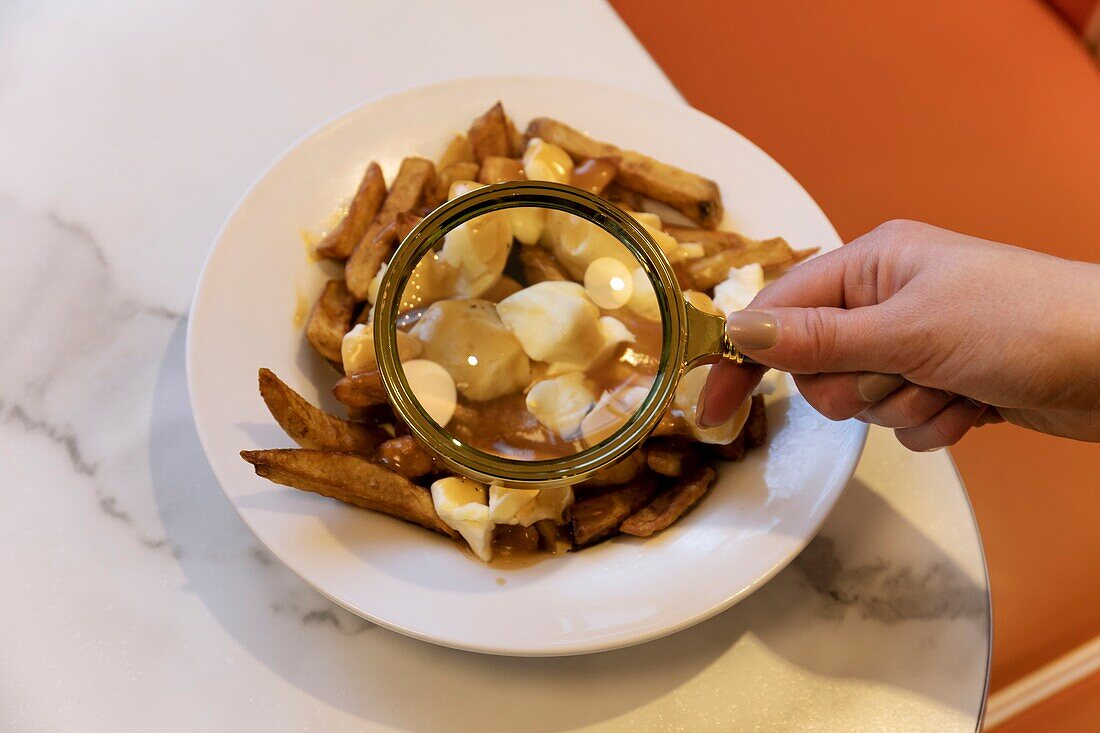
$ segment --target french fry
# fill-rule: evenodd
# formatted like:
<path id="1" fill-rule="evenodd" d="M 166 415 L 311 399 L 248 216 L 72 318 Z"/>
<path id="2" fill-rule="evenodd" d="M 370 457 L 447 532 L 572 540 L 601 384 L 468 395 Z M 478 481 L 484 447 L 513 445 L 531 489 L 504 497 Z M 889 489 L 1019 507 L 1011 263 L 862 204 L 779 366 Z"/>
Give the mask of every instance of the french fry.
<path id="1" fill-rule="evenodd" d="M 520 249 L 519 256 L 528 286 L 545 281 L 563 281 L 569 279 L 564 270 L 551 253 L 538 246 L 525 246 Z"/>
<path id="2" fill-rule="evenodd" d="M 383 264 L 391 257 L 397 242 L 396 219 L 389 222 L 377 232 L 371 242 L 364 241 L 359 244 L 345 263 L 345 275 L 347 287 L 357 301 L 367 301 L 371 282 Z"/>
<path id="3" fill-rule="evenodd" d="M 332 279 L 327 282 L 309 314 L 306 325 L 305 334 L 308 341 L 315 350 L 327 359 L 338 363 L 342 362 L 341 347 L 344 334 L 350 329 L 355 304 L 355 300 L 343 280 Z"/>
<path id="4" fill-rule="evenodd" d="M 279 484 L 318 494 L 415 523 L 450 537 L 457 537 L 457 533 L 444 523 L 435 512 L 430 492 L 391 471 L 362 457 L 348 454 L 304 449 L 279 449 L 275 450 L 241 451 L 242 458 L 253 465 L 258 475 Z"/>
<path id="5" fill-rule="evenodd" d="M 635 151 L 623 150 L 613 145 L 595 140 L 581 132 L 557 120 L 543 117 L 532 120 L 527 129 L 528 138 L 537 137 L 563 148 L 574 160 L 579 161 L 589 158 L 610 157 L 619 159 L 619 167 L 615 180 L 627 188 L 669 205 L 703 226 L 713 229 L 722 221 L 723 211 L 719 189 L 714 181 L 659 161 Z"/>
<path id="6" fill-rule="evenodd" d="M 731 249 L 751 249 L 758 244 L 758 240 L 754 240 L 738 233 L 729 231 L 721 231 L 671 225 L 665 225 L 663 230 L 679 242 L 684 243 L 694 242 L 702 245 L 705 256 L 711 255 Z M 799 250 L 795 249 L 790 250 L 789 262 L 780 263 L 780 266 L 790 266 L 806 259 L 819 251 L 818 247 Z"/>
<path id="7" fill-rule="evenodd" d="M 261 368 L 258 375 L 259 391 L 271 414 L 291 439 L 304 448 L 358 454 L 371 457 L 388 436 L 381 428 L 347 421 L 325 412 L 311 404 L 283 382 L 270 370 Z"/>
<path id="8" fill-rule="evenodd" d="M 645 449 L 647 464 L 649 469 L 660 475 L 679 478 L 693 470 L 699 464 L 699 453 L 694 444 L 682 439 L 663 440 L 655 439 L 648 442 Z"/>
<path id="9" fill-rule="evenodd" d="M 437 169 L 440 173 L 447 168 L 456 163 L 471 163 L 476 165 L 476 161 L 472 147 L 466 135 L 462 134 L 456 134 L 447 145 L 437 165 Z"/>
<path id="10" fill-rule="evenodd" d="M 540 540 L 539 531 L 533 526 L 512 525 L 502 524 L 494 527 L 492 538 L 494 556 L 505 557 L 519 557 L 528 556 L 538 551 Z"/>
<path id="11" fill-rule="evenodd" d="M 385 466 L 396 473 L 410 479 L 418 478 L 436 472 L 436 464 L 431 454 L 420 445 L 412 435 L 403 435 L 384 441 L 378 449 L 378 460 Z"/>
<path id="12" fill-rule="evenodd" d="M 378 213 L 386 196 L 386 187 L 381 168 L 374 162 L 370 162 L 345 215 L 336 227 L 332 229 L 316 247 L 317 254 L 326 258 L 341 259 L 347 258 L 361 240 Z"/>
<path id="13" fill-rule="evenodd" d="M 508 127 L 502 104 L 498 101 L 495 105 L 482 115 L 474 120 L 467 132 L 467 136 L 474 153 L 475 159 L 480 163 L 484 162 L 486 158 L 493 156 L 510 157 L 512 153 L 512 141 L 509 136 Z"/>
<path id="14" fill-rule="evenodd" d="M 479 297 L 494 303 L 498 303 L 505 298 L 521 290 L 524 287 L 514 279 L 508 276 L 503 276 L 499 281 Z"/>
<path id="15" fill-rule="evenodd" d="M 435 166 L 424 158 L 409 157 L 404 159 L 397 175 L 380 211 L 350 256 L 345 266 L 345 278 L 352 293 L 360 300 L 365 300 L 370 283 L 380 266 L 390 255 L 394 242 L 393 235 L 384 235 L 384 230 L 391 225 L 399 213 L 412 210 L 417 207 L 426 190 L 430 188 L 435 176 Z"/>
<path id="16" fill-rule="evenodd" d="M 619 528 L 622 533 L 640 537 L 647 537 L 668 527 L 698 503 L 707 492 L 714 481 L 716 473 L 712 467 L 706 466 L 688 478 L 680 481 L 672 488 L 660 494 L 648 504 L 625 520 Z"/>
<path id="17" fill-rule="evenodd" d="M 553 554 L 558 554 L 570 551 L 572 547 L 572 542 L 568 535 L 565 526 L 561 525 L 550 519 L 536 521 L 534 526 L 539 535 L 541 548 Z"/>
<path id="18" fill-rule="evenodd" d="M 742 460 L 746 452 L 746 443 L 744 430 L 734 440 L 727 444 L 709 444 L 706 447 L 711 454 L 727 462 L 736 462 Z"/>
<path id="19" fill-rule="evenodd" d="M 580 484 L 581 487 L 601 487 L 631 483 L 642 473 L 646 466 L 646 451 L 638 448 L 611 466 L 605 468 Z"/>
<path id="20" fill-rule="evenodd" d="M 403 241 L 412 231 L 422 219 L 422 217 L 410 212 L 400 212 L 395 219 L 395 231 L 397 242 Z"/>
<path id="21" fill-rule="evenodd" d="M 518 130 L 510 116 L 504 115 L 506 133 L 509 141 L 511 157 L 520 158 L 523 156 L 526 146 L 526 139 L 524 134 Z"/>
<path id="22" fill-rule="evenodd" d="M 336 399 L 347 407 L 357 409 L 363 409 L 389 403 L 378 369 L 370 369 L 345 376 L 334 385 L 333 392 Z"/>
<path id="23" fill-rule="evenodd" d="M 585 493 L 573 506 L 571 523 L 575 547 L 583 547 L 605 538 L 616 532 L 621 523 L 650 501 L 656 490 L 656 483 L 651 475 L 647 475 L 638 480 L 629 484 Z"/>
<path id="24" fill-rule="evenodd" d="M 524 174 L 522 161 L 517 159 L 497 156 L 488 156 L 483 161 L 477 179 L 480 183 L 491 184 L 507 181 L 522 180 L 526 178 Z"/>
<path id="25" fill-rule="evenodd" d="M 766 267 L 785 264 L 793 261 L 794 253 L 785 239 L 779 237 L 765 240 L 746 240 L 744 245 L 724 250 L 689 262 L 686 267 L 687 274 L 691 278 L 693 289 L 707 291 L 727 278 L 730 268 L 737 268 L 756 263 Z"/>
<path id="26" fill-rule="evenodd" d="M 590 192 L 597 195 L 601 195 L 615 177 L 618 171 L 618 159 L 609 157 L 590 158 L 578 164 L 574 169 L 571 176 L 570 185 Z"/>
<path id="27" fill-rule="evenodd" d="M 479 165 L 472 161 L 457 161 L 440 170 L 432 187 L 425 199 L 425 203 L 432 208 L 440 205 L 447 200 L 451 185 L 456 181 L 465 180 L 476 180 L 480 169 Z"/>
<path id="28" fill-rule="evenodd" d="M 605 188 L 602 194 L 604 198 L 623 209 L 629 211 L 637 212 L 644 211 L 645 204 L 644 197 L 640 194 L 626 188 L 612 180 Z"/>
<path id="29" fill-rule="evenodd" d="M 750 449 L 764 444 L 767 436 L 767 420 L 764 395 L 752 395 L 749 414 L 742 432 L 745 437 L 746 448 Z"/>

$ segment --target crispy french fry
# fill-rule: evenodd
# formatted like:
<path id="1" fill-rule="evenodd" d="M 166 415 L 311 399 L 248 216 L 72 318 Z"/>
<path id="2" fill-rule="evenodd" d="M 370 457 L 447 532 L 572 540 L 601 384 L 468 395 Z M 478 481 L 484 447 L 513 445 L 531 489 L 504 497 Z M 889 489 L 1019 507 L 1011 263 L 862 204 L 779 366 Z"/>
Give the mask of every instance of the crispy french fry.
<path id="1" fill-rule="evenodd" d="M 637 449 L 613 465 L 603 469 L 590 478 L 580 484 L 583 487 L 602 487 L 629 483 L 635 480 L 646 467 L 646 451 L 642 449 Z"/>
<path id="2" fill-rule="evenodd" d="M 395 231 L 397 242 L 403 241 L 423 218 L 411 212 L 400 212 L 395 219 Z"/>
<path id="3" fill-rule="evenodd" d="M 626 188 L 612 180 L 605 188 L 602 194 L 602 196 L 624 210 L 635 212 L 645 210 L 645 205 L 644 196 Z"/>
<path id="4" fill-rule="evenodd" d="M 466 135 L 462 134 L 456 134 L 447 145 L 437 165 L 437 170 L 441 172 L 455 163 L 471 163 L 476 164 L 474 152 Z"/>
<path id="5" fill-rule="evenodd" d="M 821 249 L 818 247 L 802 249 L 792 249 L 792 257 L 790 261 L 782 263 L 766 265 L 764 267 L 765 276 L 769 278 L 779 277 L 792 267 L 816 254 Z"/>
<path id="6" fill-rule="evenodd" d="M 383 263 L 390 258 L 397 243 L 396 218 L 378 231 L 371 242 L 364 241 L 359 244 L 345 263 L 345 276 L 347 285 L 354 298 L 360 301 L 367 300 L 371 282 Z"/>
<path id="7" fill-rule="evenodd" d="M 385 466 L 396 473 L 410 479 L 418 478 L 436 472 L 437 468 L 435 461 L 431 454 L 411 435 L 403 435 L 384 441 L 378 449 L 378 460 Z"/>
<path id="8" fill-rule="evenodd" d="M 576 161 L 588 158 L 611 157 L 619 159 L 619 167 L 615 180 L 630 189 L 671 206 L 707 228 L 716 228 L 722 220 L 723 211 L 719 189 L 714 181 L 661 162 L 635 151 L 623 150 L 613 145 L 595 140 L 581 132 L 557 120 L 544 117 L 532 120 L 527 129 L 528 138 L 537 137 L 562 148 Z"/>
<path id="9" fill-rule="evenodd" d="M 370 282 L 383 262 L 390 256 L 395 238 L 392 233 L 392 224 L 399 213 L 413 210 L 434 181 L 435 166 L 424 158 L 409 157 L 404 159 L 397 175 L 380 211 L 350 256 L 345 266 L 345 275 L 350 291 L 360 300 L 365 300 Z M 386 233 L 386 227 L 391 227 L 390 234 Z"/>
<path id="10" fill-rule="evenodd" d="M 564 270 L 551 253 L 538 246 L 525 246 L 520 249 L 519 256 L 528 286 L 544 281 L 561 281 L 569 279 Z"/>
<path id="11" fill-rule="evenodd" d="M 619 526 L 624 520 L 650 501 L 656 490 L 656 483 L 651 475 L 646 475 L 630 484 L 582 493 L 578 501 L 573 505 L 571 522 L 574 544 L 579 548 L 605 538 L 616 532 Z"/>
<path id="12" fill-rule="evenodd" d="M 494 527 L 492 541 L 494 556 L 505 557 L 519 557 L 528 556 L 538 551 L 540 542 L 540 536 L 538 530 L 533 526 L 511 525 L 501 524 Z"/>
<path id="13" fill-rule="evenodd" d="M 381 169 L 375 162 L 371 162 L 368 166 L 345 216 L 336 227 L 332 229 L 316 247 L 317 254 L 324 257 L 338 259 L 346 259 L 361 240 L 378 213 L 386 196 L 386 187 Z"/>
<path id="14" fill-rule="evenodd" d="M 364 458 L 349 454 L 303 449 L 281 449 L 277 450 L 240 451 L 242 458 L 253 465 L 258 475 L 279 484 L 318 494 L 415 523 L 451 537 L 457 537 L 457 533 L 444 523 L 435 512 L 430 493 L 391 471 Z"/>
<path id="15" fill-rule="evenodd" d="M 344 334 L 350 329 L 355 304 L 355 300 L 343 280 L 333 279 L 327 282 L 309 314 L 305 330 L 306 338 L 316 351 L 331 361 L 342 362 L 341 347 Z"/>
<path id="16" fill-rule="evenodd" d="M 511 156 L 515 158 L 522 157 L 526 147 L 526 139 L 524 134 L 518 130 L 513 121 L 508 115 L 504 116 L 506 132 L 509 142 Z"/>
<path id="17" fill-rule="evenodd" d="M 588 158 L 574 167 L 569 184 L 597 195 L 602 194 L 618 173 L 618 159 L 609 157 Z"/>
<path id="18" fill-rule="evenodd" d="M 517 159 L 497 156 L 488 156 L 483 161 L 477 179 L 480 183 L 489 184 L 525 179 L 522 161 Z"/>
<path id="19" fill-rule="evenodd" d="M 648 442 L 645 449 L 647 465 L 649 469 L 660 475 L 671 477 L 680 477 L 694 469 L 699 463 L 699 453 L 694 444 L 682 439 L 655 439 Z"/>
<path id="20" fill-rule="evenodd" d="M 550 519 L 538 520 L 534 526 L 539 535 L 541 548 L 553 554 L 558 554 L 570 551 L 572 547 L 572 542 L 568 535 L 567 528 Z"/>
<path id="21" fill-rule="evenodd" d="M 388 403 L 387 396 L 378 369 L 371 369 L 345 376 L 334 385 L 333 392 L 336 399 L 349 408 L 364 409 Z"/>
<path id="22" fill-rule="evenodd" d="M 641 537 L 647 537 L 668 527 L 698 503 L 708 491 L 716 476 L 714 469 L 708 466 L 695 473 L 689 478 L 681 480 L 672 488 L 660 494 L 648 504 L 625 520 L 618 529 L 623 533 Z"/>
<path id="23" fill-rule="evenodd" d="M 748 418 L 742 432 L 745 437 L 746 448 L 750 449 L 764 444 L 767 436 L 767 420 L 764 395 L 752 395 L 751 404 Z"/>
<path id="24" fill-rule="evenodd" d="M 710 453 L 727 462 L 736 462 L 742 460 L 746 452 L 746 443 L 744 430 L 734 440 L 727 444 L 712 444 L 706 446 Z"/>
<path id="25" fill-rule="evenodd" d="M 258 375 L 260 393 L 271 414 L 288 435 L 301 447 L 306 448 L 358 454 L 371 457 L 388 436 L 381 428 L 347 421 L 325 412 L 311 404 L 283 382 L 270 370 L 261 368 Z"/>
<path id="26" fill-rule="evenodd" d="M 684 227 L 665 224 L 663 229 L 680 243 L 698 243 L 703 246 L 705 255 L 711 255 L 729 249 L 738 249 L 747 247 L 749 242 L 755 241 L 738 233 L 730 231 L 713 230 L 691 227 Z"/>
<path id="27" fill-rule="evenodd" d="M 476 180 L 480 169 L 479 165 L 472 161 L 457 161 L 440 170 L 432 187 L 425 200 L 425 204 L 434 208 L 447 200 L 451 185 L 456 181 L 465 180 Z"/>
<path id="28" fill-rule="evenodd" d="M 468 139 L 473 150 L 475 158 L 478 162 L 483 162 L 487 158 L 493 156 L 510 157 L 512 153 L 512 142 L 509 136 L 507 123 L 502 104 L 498 101 L 495 105 L 482 115 L 474 120 L 467 133 Z"/>
<path id="29" fill-rule="evenodd" d="M 788 243 L 782 237 L 763 240 L 746 240 L 744 246 L 734 247 L 688 262 L 686 269 L 694 289 L 708 291 L 727 277 L 730 269 L 756 263 L 766 267 L 791 262 L 794 254 Z"/>

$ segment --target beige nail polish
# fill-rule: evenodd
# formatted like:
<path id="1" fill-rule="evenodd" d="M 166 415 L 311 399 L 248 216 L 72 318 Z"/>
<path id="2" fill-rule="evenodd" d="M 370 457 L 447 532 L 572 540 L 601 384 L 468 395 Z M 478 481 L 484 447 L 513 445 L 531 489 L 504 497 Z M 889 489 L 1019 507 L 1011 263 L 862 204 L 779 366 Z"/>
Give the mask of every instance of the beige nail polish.
<path id="1" fill-rule="evenodd" d="M 905 379 L 899 375 L 869 372 L 865 372 L 858 377 L 856 386 L 859 397 L 865 402 L 876 403 L 895 391 L 905 383 Z"/>
<path id="2" fill-rule="evenodd" d="M 739 348 L 751 350 L 769 348 L 774 345 L 777 339 L 777 320 L 770 314 L 757 311 L 744 310 L 731 313 L 727 318 L 727 333 L 731 341 Z"/>

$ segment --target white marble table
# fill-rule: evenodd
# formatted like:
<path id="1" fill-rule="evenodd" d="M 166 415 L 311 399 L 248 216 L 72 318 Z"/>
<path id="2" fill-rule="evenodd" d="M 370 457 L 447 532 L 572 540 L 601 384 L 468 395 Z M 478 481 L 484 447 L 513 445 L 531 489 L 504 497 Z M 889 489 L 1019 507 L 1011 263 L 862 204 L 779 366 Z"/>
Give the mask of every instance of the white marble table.
<path id="1" fill-rule="evenodd" d="M 507 71 L 590 77 L 671 99 L 677 93 L 609 8 L 597 3 L 539 4 L 508 3 L 292 4 L 182 2 L 3 5 L 0 21 L 0 427 L 0 729 L 16 731 L 223 730 L 662 730 L 973 731 L 982 708 L 990 645 L 989 600 L 981 549 L 964 492 L 947 454 L 908 455 L 885 432 L 874 432 L 858 473 L 819 537 L 794 564 L 746 602 L 700 626 L 661 641 L 618 652 L 566 659 L 502 659 L 441 649 L 384 631 L 335 608 L 271 558 L 237 518 L 208 469 L 191 423 L 184 380 L 184 333 L 188 305 L 204 254 L 235 200 L 267 163 L 309 128 L 365 99 L 441 78 Z"/>

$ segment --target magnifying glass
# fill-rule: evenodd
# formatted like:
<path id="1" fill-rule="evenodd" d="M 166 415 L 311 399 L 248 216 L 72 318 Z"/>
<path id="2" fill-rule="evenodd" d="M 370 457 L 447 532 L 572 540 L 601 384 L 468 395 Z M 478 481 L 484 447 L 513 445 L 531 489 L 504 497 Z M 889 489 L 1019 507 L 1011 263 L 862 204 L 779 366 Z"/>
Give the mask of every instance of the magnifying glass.
<path id="1" fill-rule="evenodd" d="M 382 277 L 375 300 L 373 325 L 380 375 L 394 409 L 411 433 L 452 471 L 481 482 L 516 488 L 540 489 L 576 484 L 627 455 L 648 437 L 672 403 L 680 377 L 693 367 L 722 359 L 745 360 L 726 336 L 723 317 L 698 309 L 686 300 L 667 256 L 641 220 L 589 192 L 563 184 L 534 181 L 514 181 L 479 187 L 460 183 L 456 196 L 425 217 L 399 245 Z"/>

